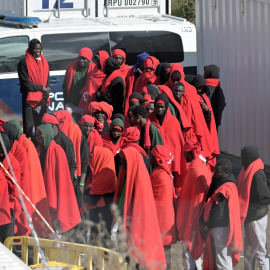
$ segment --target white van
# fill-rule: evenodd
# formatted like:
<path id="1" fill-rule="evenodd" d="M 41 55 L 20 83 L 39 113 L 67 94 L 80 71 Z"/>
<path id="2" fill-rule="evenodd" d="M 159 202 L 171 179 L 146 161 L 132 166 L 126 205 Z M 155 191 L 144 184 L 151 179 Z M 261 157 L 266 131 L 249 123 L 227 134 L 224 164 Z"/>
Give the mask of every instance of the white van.
<path id="1" fill-rule="evenodd" d="M 62 86 L 66 67 L 77 58 L 79 50 L 83 47 L 91 48 L 94 53 L 100 50 L 105 50 L 110 54 L 115 48 L 125 48 L 127 55 L 127 64 L 131 66 L 135 64 L 137 55 L 144 52 L 156 57 L 162 62 L 168 62 L 172 63 L 179 62 L 184 66 L 186 73 L 195 74 L 197 70 L 196 55 L 196 33 L 194 25 L 181 18 L 174 17 L 156 12 L 145 13 L 146 8 L 150 10 L 150 5 L 144 7 L 138 6 L 144 11 L 143 16 L 136 16 L 132 15 L 130 6 L 126 5 L 126 13 L 124 17 L 110 16 L 110 12 L 117 12 L 117 6 L 112 6 L 114 2 L 118 4 L 130 3 L 126 0 L 113 0 L 108 2 L 109 8 L 103 10 L 109 17 L 97 17 L 83 16 L 72 18 L 65 18 L 63 10 L 49 10 L 52 16 L 49 21 L 40 23 L 37 28 L 21 28 L 0 24 L 0 117 L 6 119 L 14 118 L 21 121 L 22 113 L 21 97 L 17 69 L 18 62 L 23 57 L 31 39 L 36 38 L 40 40 L 43 48 L 42 52 L 48 61 L 50 69 L 50 82 L 52 90 L 50 94 L 51 104 L 48 111 L 52 112 L 63 109 L 63 101 Z M 47 14 L 37 12 L 30 15 L 42 15 L 48 19 Z M 45 4 L 50 0 L 35 0 L 35 4 L 39 2 Z M 58 0 L 53 2 L 65 3 L 74 1 L 68 1 Z M 152 2 L 156 4 L 157 0 L 145 1 L 146 5 Z M 122 10 L 117 16 L 123 16 Z M 87 7 L 81 13 L 87 12 Z M 133 0 L 135 4 L 140 0 Z M 68 14 L 72 14 L 69 7 Z M 83 0 L 85 4 L 89 0 Z M 135 13 L 139 12 L 137 7 Z M 156 10 L 158 6 L 153 6 Z M 61 16 L 58 19 L 54 17 Z"/>

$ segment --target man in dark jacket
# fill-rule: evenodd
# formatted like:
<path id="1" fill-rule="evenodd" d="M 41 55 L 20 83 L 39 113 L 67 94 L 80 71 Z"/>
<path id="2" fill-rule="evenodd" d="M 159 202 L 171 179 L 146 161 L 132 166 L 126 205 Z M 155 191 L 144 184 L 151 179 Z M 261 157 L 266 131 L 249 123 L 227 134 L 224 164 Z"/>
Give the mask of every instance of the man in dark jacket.
<path id="1" fill-rule="evenodd" d="M 270 197 L 269 184 L 263 169 L 264 169 L 264 165 L 262 161 L 259 157 L 259 149 L 255 146 L 245 146 L 241 151 L 241 157 L 243 166 L 237 180 L 237 187 L 239 195 L 241 222 L 245 229 L 244 253 L 245 259 L 245 270 L 250 269 L 255 269 L 255 260 L 257 260 L 260 269 L 269 269 L 269 260 L 266 242 L 266 232 L 268 217 L 267 215 L 268 211 L 268 206 L 270 203 Z"/>

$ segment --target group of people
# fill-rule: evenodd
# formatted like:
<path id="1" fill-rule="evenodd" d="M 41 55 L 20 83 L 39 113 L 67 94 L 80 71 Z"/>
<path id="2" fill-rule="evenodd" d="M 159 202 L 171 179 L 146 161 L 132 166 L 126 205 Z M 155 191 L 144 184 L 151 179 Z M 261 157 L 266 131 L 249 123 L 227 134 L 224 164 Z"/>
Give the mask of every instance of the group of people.
<path id="1" fill-rule="evenodd" d="M 236 181 L 232 171 L 232 163 L 227 159 L 216 159 L 219 152 L 217 130 L 221 122 L 222 112 L 226 104 L 219 80 L 219 68 L 214 65 L 205 66 L 204 75 L 185 75 L 183 67 L 179 64 L 160 63 L 158 59 L 144 52 L 137 56 L 137 63 L 131 68 L 125 64 L 126 55 L 123 49 L 113 50 L 111 58 L 106 51 L 97 51 L 92 62 L 93 52 L 88 48 L 81 48 L 78 59 L 67 67 L 63 88 L 65 109 L 52 114 L 46 113 L 50 90 L 48 83 L 49 67 L 45 58 L 41 53 L 42 47 L 40 42 L 35 39 L 30 41 L 25 57 L 19 62 L 18 71 L 21 86 L 23 109 L 23 135 L 19 122 L 15 120 L 5 121 L 0 119 L 1 142 L 0 160 L 6 170 L 12 174 L 31 201 L 57 233 L 66 236 L 80 226 L 85 219 L 94 223 L 104 222 L 104 235 L 112 235 L 113 239 L 118 237 L 118 227 L 122 226 L 125 235 L 127 253 L 141 266 L 147 269 L 171 269 L 171 246 L 179 240 L 182 245 L 183 269 L 201 269 L 203 256 L 203 269 L 231 269 L 240 261 L 240 254 L 243 250 L 242 235 L 242 225 L 245 229 L 245 269 L 254 269 L 256 259 L 261 269 L 269 269 L 266 241 L 267 214 L 270 197 L 269 185 L 264 172 L 264 166 L 256 146 L 245 146 L 241 152 L 243 167 Z M 31 234 L 15 185 L 5 171 L 0 168 L 0 179 L 2 183 L 0 213 L 0 239 L 3 243 L 7 236 Z M 40 237 L 49 237 L 51 231 L 26 201 L 27 210 Z M 90 244 L 94 244 L 101 231 L 90 225 Z M 119 216 L 121 223 L 116 226 Z M 117 208 L 112 211 L 113 203 Z"/>

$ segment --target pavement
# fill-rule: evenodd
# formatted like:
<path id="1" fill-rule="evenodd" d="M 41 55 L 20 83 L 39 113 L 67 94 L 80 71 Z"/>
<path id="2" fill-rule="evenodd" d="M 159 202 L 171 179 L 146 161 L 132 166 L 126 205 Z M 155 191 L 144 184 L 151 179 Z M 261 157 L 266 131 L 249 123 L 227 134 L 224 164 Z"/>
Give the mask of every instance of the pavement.
<path id="1" fill-rule="evenodd" d="M 179 270 L 183 269 L 182 260 L 182 251 L 181 244 L 182 243 L 178 242 L 176 244 L 172 246 L 172 256 L 171 260 L 172 264 L 172 270 Z M 232 162 L 233 168 L 233 172 L 236 178 L 237 178 L 242 166 L 241 165 L 241 158 L 224 152 L 222 152 L 218 157 L 218 159 L 222 158 L 226 158 L 230 160 Z M 244 270 L 244 258 L 243 254 L 241 254 L 240 261 L 234 268 L 236 270 Z M 267 238 L 267 246 L 270 247 L 270 218 L 270 217 L 268 213 L 268 217 Z M 265 166 L 265 172 L 267 177 L 270 178 L 270 168 L 269 166 Z M 258 269 L 259 270 L 258 263 L 256 263 L 256 270 Z M 243 240 L 244 238 L 244 230 L 243 232 Z M 270 249 L 268 249 L 268 250 L 270 254 Z"/>

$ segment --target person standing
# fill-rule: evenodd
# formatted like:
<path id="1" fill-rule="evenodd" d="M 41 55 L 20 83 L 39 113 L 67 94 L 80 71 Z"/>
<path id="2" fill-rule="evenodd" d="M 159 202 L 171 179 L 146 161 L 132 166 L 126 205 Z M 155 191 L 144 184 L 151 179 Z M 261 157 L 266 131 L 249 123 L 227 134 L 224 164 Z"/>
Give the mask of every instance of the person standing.
<path id="1" fill-rule="evenodd" d="M 269 260 L 266 241 L 266 232 L 268 217 L 267 215 L 268 211 L 268 206 L 270 203 L 270 196 L 269 185 L 264 170 L 264 165 L 262 161 L 259 157 L 259 149 L 255 146 L 245 146 L 241 151 L 241 157 L 243 166 L 237 179 L 237 187 L 239 195 L 241 224 L 244 225 L 245 232 L 244 247 L 244 269 L 246 270 L 255 269 L 255 261 L 257 260 L 260 270 L 269 270 Z"/>
<path id="2" fill-rule="evenodd" d="M 126 64 L 126 54 L 123 50 L 119 49 L 115 49 L 112 53 L 112 57 L 116 59 L 119 62 L 120 66 L 120 72 L 121 70 L 123 80 L 125 81 L 127 74 L 131 68 Z"/>
<path id="3" fill-rule="evenodd" d="M 23 126 L 23 130 L 27 137 L 32 137 L 33 133 L 33 126 L 37 127 L 37 126 L 41 124 L 41 120 L 44 114 L 47 110 L 47 108 L 49 101 L 49 93 L 51 92 L 51 88 L 49 86 L 49 66 L 47 61 L 45 57 L 41 54 L 42 48 L 41 42 L 37 39 L 32 39 L 29 43 L 28 50 L 27 48 L 25 56 L 21 59 L 18 65 L 18 73 L 20 84 L 20 91 L 22 94 L 22 104 Z"/>

